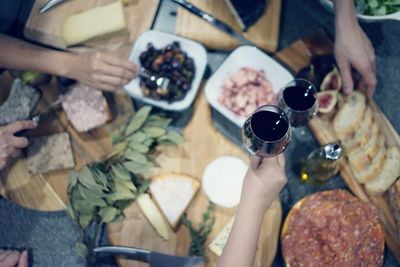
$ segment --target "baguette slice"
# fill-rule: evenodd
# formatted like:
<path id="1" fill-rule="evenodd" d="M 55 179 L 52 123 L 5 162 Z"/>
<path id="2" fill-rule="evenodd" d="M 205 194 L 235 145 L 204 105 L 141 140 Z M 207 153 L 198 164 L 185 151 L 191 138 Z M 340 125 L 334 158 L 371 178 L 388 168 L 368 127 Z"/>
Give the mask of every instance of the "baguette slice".
<path id="1" fill-rule="evenodd" d="M 353 171 L 359 172 L 369 167 L 375 157 L 378 153 L 381 148 L 384 147 L 384 141 L 383 136 L 379 135 L 379 132 L 375 132 L 373 136 L 370 138 L 368 143 L 363 147 L 358 147 L 354 149 L 347 153 L 347 156 L 349 160 L 349 163 Z"/>
<path id="2" fill-rule="evenodd" d="M 358 147 L 362 147 L 366 145 L 373 134 L 375 134 L 378 130 L 379 132 L 379 127 L 373 120 L 371 108 L 367 107 L 366 110 L 360 129 L 357 130 L 353 138 L 344 140 L 343 139 L 342 144 L 347 153 Z"/>
<path id="3" fill-rule="evenodd" d="M 389 148 L 386 154 L 386 159 L 382 169 L 377 177 L 370 181 L 365 184 L 365 188 L 367 192 L 373 195 L 380 195 L 384 193 L 396 180 L 400 175 L 400 151 L 399 147 L 393 147 L 395 146 Z"/>
<path id="4" fill-rule="evenodd" d="M 186 175 L 178 174 L 165 174 L 152 178 L 152 181 L 150 185 L 150 193 L 164 215 L 170 225 L 173 229 L 177 228 L 180 219 L 194 197 L 200 186 L 200 182 L 195 178 Z"/>
<path id="5" fill-rule="evenodd" d="M 381 139 L 380 144 L 381 142 L 381 145 L 378 152 L 371 162 L 364 170 L 356 171 L 353 170 L 356 179 L 359 183 L 364 184 L 378 176 L 384 165 L 385 159 L 386 150 L 384 145 L 383 144 L 383 140 Z"/>
<path id="6" fill-rule="evenodd" d="M 345 103 L 336 115 L 333 122 L 333 126 L 337 136 L 341 140 L 350 139 L 353 135 L 356 130 L 358 130 L 362 122 L 362 121 L 366 107 L 366 100 L 365 96 L 361 93 L 357 91 L 353 91 L 347 98 Z"/>

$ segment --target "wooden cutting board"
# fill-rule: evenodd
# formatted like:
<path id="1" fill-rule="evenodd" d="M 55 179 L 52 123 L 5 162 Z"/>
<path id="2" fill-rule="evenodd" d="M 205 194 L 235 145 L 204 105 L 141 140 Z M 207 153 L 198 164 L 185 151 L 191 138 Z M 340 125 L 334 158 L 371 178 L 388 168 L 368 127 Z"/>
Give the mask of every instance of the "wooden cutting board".
<path id="1" fill-rule="evenodd" d="M 195 112 L 193 118 L 184 130 L 185 144 L 178 150 L 173 147 L 163 147 L 156 161 L 160 167 L 154 170 L 154 174 L 174 172 L 189 174 L 200 179 L 207 164 L 219 156 L 229 155 L 238 156 L 248 163 L 248 157 L 242 149 L 225 139 L 213 126 L 210 111 L 202 89 L 195 104 Z M 188 230 L 182 224 L 176 234 L 168 241 L 164 241 L 154 230 L 144 217 L 138 206 L 135 204 L 125 211 L 126 218 L 123 222 L 115 224 L 109 224 L 109 237 L 111 242 L 116 245 L 130 246 L 177 255 L 186 256 L 190 242 Z M 256 266 L 269 266 L 275 256 L 281 220 L 281 206 L 278 199 L 266 212 L 258 250 L 256 258 Z M 208 205 L 208 201 L 201 189 L 187 211 L 189 216 L 196 226 L 200 223 L 202 215 Z M 218 208 L 215 210 L 216 222 L 206 244 L 208 245 L 229 221 L 235 213 L 235 209 Z M 128 267 L 148 265 L 136 261 L 119 259 L 120 266 Z M 217 258 L 211 251 L 207 250 L 209 261 L 205 266 L 215 266 Z"/>
<path id="2" fill-rule="evenodd" d="M 43 14 L 40 14 L 39 11 L 43 4 L 49 0 L 36 0 L 30 15 L 25 26 L 24 33 L 26 38 L 39 43 L 53 47 L 63 49 L 68 49 L 62 36 L 62 26 L 65 19 L 73 14 L 79 13 L 85 11 L 114 2 L 116 0 L 67 0 L 58 6 L 51 9 Z M 139 35 L 150 28 L 158 7 L 159 0 L 129 0 L 129 4 L 124 7 L 128 30 L 123 32 L 114 33 L 95 40 L 88 41 L 81 45 L 87 47 L 95 47 L 98 49 L 108 49 L 115 50 L 128 43 L 134 42 Z M 68 48 L 74 50 L 76 47 Z"/>
<path id="3" fill-rule="evenodd" d="M 340 175 L 352 192 L 360 199 L 365 202 L 369 202 L 376 207 L 379 216 L 385 232 L 386 244 L 392 251 L 399 263 L 400 261 L 400 240 L 396 240 L 398 231 L 388 200 L 388 196 L 384 195 L 379 197 L 369 195 L 365 190 L 363 185 L 358 184 L 348 163 L 347 159 L 343 158 L 340 163 Z M 278 58 L 293 68 L 296 73 L 302 68 L 309 64 L 309 60 L 312 55 L 329 54 L 333 54 L 333 44 L 331 40 L 322 30 L 315 34 L 295 43 L 285 50 L 278 54 Z M 380 131 L 385 136 L 386 146 L 400 146 L 400 137 L 389 121 L 374 101 L 370 100 L 368 104 L 372 111 L 375 121 L 378 122 Z M 332 121 L 323 119 L 317 115 L 310 121 L 309 126 L 318 141 L 321 145 L 337 141 L 338 139 L 332 126 Z"/>
<path id="4" fill-rule="evenodd" d="M 227 34 L 217 29 L 198 17 L 180 7 L 177 14 L 176 29 L 177 34 L 197 41 L 203 44 L 209 48 L 216 49 L 231 50 L 241 45 L 238 41 Z M 279 29 L 281 9 L 281 0 L 267 0 L 267 5 L 264 13 L 254 25 L 250 27 L 244 36 L 261 48 L 271 52 L 275 52 L 277 48 L 279 35 Z M 235 20 L 225 1 L 226 0 L 188 0 L 194 5 L 218 18 L 234 28 L 239 32 L 241 32 L 239 25 Z"/>

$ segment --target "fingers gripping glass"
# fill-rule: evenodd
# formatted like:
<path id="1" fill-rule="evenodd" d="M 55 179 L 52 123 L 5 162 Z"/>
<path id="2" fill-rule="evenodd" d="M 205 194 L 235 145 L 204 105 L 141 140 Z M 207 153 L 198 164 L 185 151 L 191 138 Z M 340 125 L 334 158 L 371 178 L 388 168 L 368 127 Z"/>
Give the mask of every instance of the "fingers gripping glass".
<path id="1" fill-rule="evenodd" d="M 286 148 L 290 141 L 291 135 L 291 126 L 288 117 L 282 109 L 278 107 L 270 105 L 264 105 L 256 109 L 246 120 L 242 127 L 242 142 L 251 154 L 261 157 L 273 157 L 283 152 Z"/>

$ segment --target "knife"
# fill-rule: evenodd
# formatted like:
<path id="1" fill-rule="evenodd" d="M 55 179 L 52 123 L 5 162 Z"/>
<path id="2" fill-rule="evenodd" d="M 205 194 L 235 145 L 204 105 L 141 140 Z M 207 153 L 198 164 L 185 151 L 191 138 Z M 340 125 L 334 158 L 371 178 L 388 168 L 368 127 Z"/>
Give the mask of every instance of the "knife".
<path id="1" fill-rule="evenodd" d="M 178 256 L 160 253 L 136 248 L 119 246 L 104 246 L 102 247 L 97 247 L 93 250 L 95 254 L 101 254 L 103 253 L 123 256 L 129 259 L 132 259 L 144 262 L 148 262 L 150 267 L 189 267 L 194 266 L 199 267 L 203 266 L 204 260 L 200 257 L 188 257 Z"/>
<path id="2" fill-rule="evenodd" d="M 245 45 L 257 46 L 254 44 L 249 40 L 245 38 L 245 37 L 230 26 L 224 22 L 218 19 L 210 14 L 203 11 L 198 8 L 187 1 L 185 0 L 170 0 L 178 4 L 192 13 L 203 19 L 215 27 L 224 32 L 230 35 L 236 39 L 241 43 Z"/>
<path id="3" fill-rule="evenodd" d="M 42 14 L 46 12 L 52 8 L 62 3 L 63 2 L 65 1 L 63 0 L 50 0 L 48 1 L 40 8 L 39 13 Z"/>

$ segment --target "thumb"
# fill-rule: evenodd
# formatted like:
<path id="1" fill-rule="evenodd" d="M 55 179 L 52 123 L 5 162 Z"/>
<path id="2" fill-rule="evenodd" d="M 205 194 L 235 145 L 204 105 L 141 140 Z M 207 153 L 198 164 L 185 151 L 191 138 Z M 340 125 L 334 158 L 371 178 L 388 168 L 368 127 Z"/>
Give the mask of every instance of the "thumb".
<path id="1" fill-rule="evenodd" d="M 26 250 L 22 252 L 19 260 L 18 265 L 17 267 L 28 267 L 28 254 Z"/>
<path id="2" fill-rule="evenodd" d="M 337 61 L 339 70 L 343 83 L 343 89 L 346 94 L 348 94 L 353 91 L 353 82 L 351 74 L 351 68 L 349 62 L 345 60 L 339 58 Z"/>

